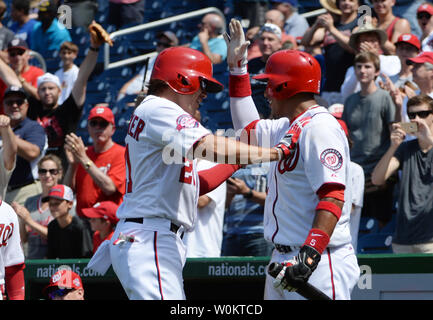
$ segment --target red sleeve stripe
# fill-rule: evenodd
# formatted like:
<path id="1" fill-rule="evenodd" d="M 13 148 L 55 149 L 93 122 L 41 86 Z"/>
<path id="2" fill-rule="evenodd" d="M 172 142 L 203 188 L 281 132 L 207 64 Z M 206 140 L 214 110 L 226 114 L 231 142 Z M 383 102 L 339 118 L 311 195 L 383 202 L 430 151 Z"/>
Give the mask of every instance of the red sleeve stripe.
<path id="1" fill-rule="evenodd" d="M 254 131 L 256 127 L 258 122 L 261 120 L 259 119 L 253 121 L 244 128 L 244 130 L 246 133 L 248 137 L 248 141 L 247 142 L 248 144 L 252 144 L 251 139 L 251 132 L 253 129 Z M 242 138 L 241 140 L 243 141 Z"/>
<path id="2" fill-rule="evenodd" d="M 321 186 L 317 192 L 317 194 L 320 200 L 326 198 L 333 198 L 337 200 L 345 202 L 344 201 L 344 194 L 345 186 L 341 184 L 333 183 L 326 183 Z"/>

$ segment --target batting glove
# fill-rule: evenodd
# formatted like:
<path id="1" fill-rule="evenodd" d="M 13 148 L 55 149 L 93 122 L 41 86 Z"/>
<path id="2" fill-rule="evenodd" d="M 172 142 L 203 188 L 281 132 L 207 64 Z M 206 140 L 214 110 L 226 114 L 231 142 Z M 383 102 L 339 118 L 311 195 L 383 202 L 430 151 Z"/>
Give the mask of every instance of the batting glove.
<path id="1" fill-rule="evenodd" d="M 292 133 L 286 133 L 286 134 L 274 148 L 275 148 L 280 151 L 281 157 L 283 159 L 285 159 L 290 158 L 295 149 L 295 146 L 296 142 Z"/>
<path id="2" fill-rule="evenodd" d="M 245 40 L 245 35 L 241 24 L 237 19 L 232 19 L 229 24 L 230 36 L 226 31 L 223 35 L 227 45 L 227 62 L 229 66 L 230 72 L 233 75 L 243 75 L 247 73 L 247 49 L 250 43 L 250 42 Z"/>
<path id="3" fill-rule="evenodd" d="M 307 282 L 312 273 L 316 269 L 321 258 L 321 254 L 316 250 L 309 246 L 305 245 L 301 247 L 301 248 L 297 256 L 291 260 L 283 262 L 284 267 L 283 268 L 274 280 L 273 283 L 274 287 L 280 287 L 286 290 L 291 291 L 295 291 L 303 283 Z"/>

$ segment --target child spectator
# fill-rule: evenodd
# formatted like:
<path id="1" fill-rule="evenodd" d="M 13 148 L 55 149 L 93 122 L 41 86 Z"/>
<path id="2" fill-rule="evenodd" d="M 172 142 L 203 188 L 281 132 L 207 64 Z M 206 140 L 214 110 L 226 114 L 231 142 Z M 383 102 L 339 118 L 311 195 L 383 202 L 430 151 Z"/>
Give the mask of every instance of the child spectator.
<path id="1" fill-rule="evenodd" d="M 396 53 L 400 60 L 401 64 L 401 69 L 400 73 L 390 77 L 391 80 L 397 88 L 404 88 L 407 81 L 412 82 L 412 70 L 413 66 L 407 64 L 407 59 L 413 58 L 417 56 L 421 48 L 420 42 L 418 38 L 413 34 L 402 34 L 395 43 Z"/>
<path id="2" fill-rule="evenodd" d="M 76 59 L 78 55 L 79 49 L 77 45 L 68 41 L 62 43 L 60 50 L 60 56 L 62 63 L 62 67 L 54 73 L 59 78 L 61 85 L 61 94 L 58 100 L 58 104 L 62 104 L 68 98 L 72 91 L 72 89 L 77 78 L 79 70 L 78 66 L 74 64 L 74 60 Z"/>
<path id="3" fill-rule="evenodd" d="M 350 95 L 345 102 L 342 116 L 342 120 L 346 123 L 351 138 L 353 142 L 353 146 L 350 151 L 350 156 L 351 160 L 358 164 L 363 168 L 365 177 L 365 188 L 362 213 L 361 216 L 375 217 L 383 227 L 390 219 L 392 214 L 394 181 L 390 180 L 387 184 L 379 188 L 372 185 L 371 178 L 371 174 L 375 166 L 386 151 L 390 144 L 390 127 L 396 116 L 396 108 L 389 93 L 376 85 L 375 81 L 380 72 L 380 61 L 379 56 L 371 52 L 361 52 L 355 58 L 355 71 L 356 77 L 361 86 L 361 91 Z"/>
<path id="4" fill-rule="evenodd" d="M 90 234 L 87 230 L 85 223 L 80 217 L 70 215 L 73 204 L 74 197 L 73 192 L 68 186 L 59 184 L 51 188 L 50 192 L 46 197 L 42 198 L 42 202 L 49 202 L 49 208 L 54 219 L 48 225 L 48 246 L 47 259 L 53 259 L 58 258 L 62 259 L 73 258 L 89 258 L 92 254 L 92 242 Z"/>
<path id="5" fill-rule="evenodd" d="M 50 300 L 84 300 L 84 290 L 82 280 L 78 274 L 74 272 L 69 269 L 60 269 L 55 273 L 53 274 L 48 285 L 43 289 L 43 293 L 47 295 Z"/>
<path id="6" fill-rule="evenodd" d="M 113 234 L 116 225 L 119 220 L 116 216 L 116 212 L 119 205 L 111 201 L 104 201 L 96 203 L 93 207 L 89 208 L 83 208 L 82 212 L 84 216 L 90 219 L 90 223 L 92 231 L 94 231 L 93 238 L 93 252 L 94 254 L 102 242 L 106 240 L 110 240 Z"/>
<path id="7" fill-rule="evenodd" d="M 14 201 L 11 205 L 20 218 L 20 228 L 21 242 L 27 245 L 26 259 L 41 259 L 46 258 L 47 250 L 47 245 L 48 225 L 53 219 L 47 202 L 42 202 L 41 199 L 49 194 L 50 189 L 61 181 L 63 174 L 62 164 L 60 158 L 52 154 L 48 154 L 39 160 L 38 165 L 38 173 L 42 188 L 42 193 L 28 198 L 25 202 L 23 206 Z M 75 215 L 75 206 L 70 214 Z"/>

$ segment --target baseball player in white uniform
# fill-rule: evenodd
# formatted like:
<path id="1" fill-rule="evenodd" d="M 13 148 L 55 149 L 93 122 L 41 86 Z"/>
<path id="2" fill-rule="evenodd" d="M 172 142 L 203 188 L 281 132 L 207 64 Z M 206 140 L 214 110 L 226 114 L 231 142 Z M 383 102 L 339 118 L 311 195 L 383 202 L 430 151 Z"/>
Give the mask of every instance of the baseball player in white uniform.
<path id="1" fill-rule="evenodd" d="M 6 291 L 7 292 L 9 300 L 24 300 L 24 274 L 23 276 L 24 262 L 25 258 L 21 247 L 18 218 L 12 207 L 5 202 L 0 200 L 0 286 L 1 290 L 0 299 L 1 300 Z"/>
<path id="2" fill-rule="evenodd" d="M 24 276 L 23 272 L 24 266 L 24 255 L 21 247 L 18 218 L 14 210 L 6 202 L 2 201 L 5 195 L 7 186 L 15 166 L 16 162 L 17 146 L 15 136 L 10 126 L 10 118 L 5 115 L 0 115 L 0 131 L 1 139 L 0 162 L 0 301 L 7 294 L 8 300 L 24 300 L 25 289 L 24 286 Z"/>
<path id="3" fill-rule="evenodd" d="M 237 167 L 226 165 L 217 165 L 211 169 L 202 171 L 198 175 L 194 158 L 210 158 L 221 163 L 233 158 L 236 163 L 274 161 L 288 155 L 282 144 L 268 149 L 252 146 L 222 137 L 214 136 L 197 121 L 192 116 L 208 93 L 213 93 L 222 90 L 223 86 L 212 77 L 212 63 L 203 53 L 193 49 L 182 47 L 166 48 L 159 54 L 153 68 L 147 96 L 135 110 L 131 118 L 126 138 L 126 191 L 123 202 L 116 213 L 120 220 L 113 235 L 109 249 L 112 265 L 129 299 L 185 299 L 182 272 L 185 261 L 185 247 L 181 239 L 184 232 L 192 229 L 197 219 L 197 202 L 199 195 L 208 193 L 231 176 Z"/>
<path id="4" fill-rule="evenodd" d="M 348 143 L 343 130 L 337 121 L 324 107 L 317 105 L 313 95 L 319 93 L 321 73 L 319 64 L 313 57 L 304 52 L 292 50 L 282 50 L 271 55 L 266 64 L 265 73 L 254 77 L 267 82 L 266 97 L 270 103 L 272 120 L 260 120 L 250 95 L 249 78 L 246 68 L 246 49 L 249 44 L 245 40 L 242 28 L 239 21 L 231 20 L 229 27 L 231 35 L 224 34 L 228 45 L 228 55 L 227 60 L 230 67 L 230 101 L 232 117 L 235 130 L 244 128 L 252 141 L 261 146 L 265 142 L 272 144 L 284 137 L 291 140 L 288 148 L 291 152 L 291 157 L 281 161 L 271 163 L 268 194 L 265 203 L 264 226 L 265 238 L 275 246 L 270 263 L 276 262 L 284 266 L 276 278 L 266 275 L 264 299 L 302 299 L 300 295 L 294 291 L 299 284 L 307 281 L 333 299 L 350 299 L 350 294 L 359 277 L 359 269 L 356 256 L 352 247 L 349 225 L 351 198 L 349 167 L 350 160 Z"/>

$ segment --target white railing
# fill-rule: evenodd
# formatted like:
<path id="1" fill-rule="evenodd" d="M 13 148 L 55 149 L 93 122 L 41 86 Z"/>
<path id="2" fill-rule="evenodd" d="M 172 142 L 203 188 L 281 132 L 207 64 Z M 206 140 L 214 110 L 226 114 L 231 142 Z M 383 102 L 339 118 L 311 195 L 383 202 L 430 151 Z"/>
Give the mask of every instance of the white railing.
<path id="1" fill-rule="evenodd" d="M 193 18 L 204 15 L 208 13 L 216 13 L 223 17 L 224 21 L 224 25 L 226 24 L 223 13 L 217 8 L 213 7 L 209 7 L 207 8 L 198 10 L 170 17 L 155 21 L 124 29 L 116 31 L 110 34 L 111 39 L 114 41 L 118 37 L 153 28 L 179 21 Z M 139 62 L 144 60 L 150 57 L 157 55 L 157 52 L 153 52 L 142 55 L 113 62 L 110 63 L 110 49 L 109 45 L 105 42 L 104 49 L 104 69 L 110 69 L 122 66 Z"/>
<path id="2" fill-rule="evenodd" d="M 116 31 L 110 34 L 110 36 L 113 41 L 118 37 L 153 28 L 179 21 L 193 18 L 204 15 L 208 13 L 216 13 L 220 15 L 224 20 L 224 15 L 218 8 L 214 7 L 209 7 L 207 8 L 198 10 L 170 17 L 155 21 L 124 29 Z M 157 55 L 156 51 L 130 58 L 119 60 L 115 62 L 110 62 L 110 47 L 106 42 L 104 45 L 104 69 L 110 69 L 136 63 Z M 316 10 L 301 14 L 303 17 L 308 18 L 314 17 L 327 12 L 324 8 Z M 223 25 L 226 25 L 225 20 Z"/>

